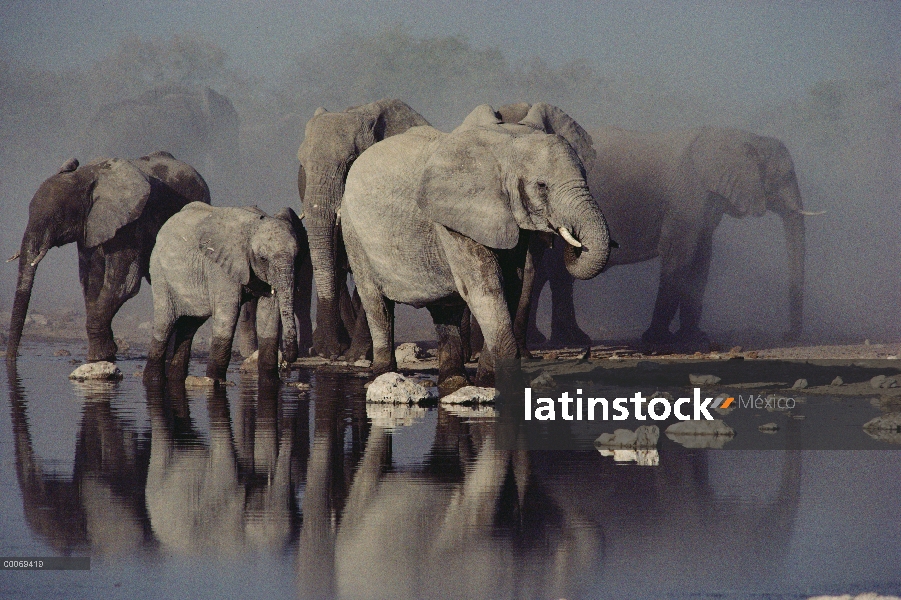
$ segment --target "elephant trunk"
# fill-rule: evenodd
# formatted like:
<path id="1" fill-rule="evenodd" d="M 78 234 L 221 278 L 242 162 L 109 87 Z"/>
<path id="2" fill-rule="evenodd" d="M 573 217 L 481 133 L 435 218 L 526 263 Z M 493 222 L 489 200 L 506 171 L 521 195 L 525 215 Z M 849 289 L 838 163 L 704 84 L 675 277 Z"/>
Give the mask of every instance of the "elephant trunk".
<path id="1" fill-rule="evenodd" d="M 42 260 L 49 248 L 49 244 L 43 244 L 31 243 L 26 236 L 19 254 L 19 261 L 18 280 L 11 317 L 7 350 L 7 361 L 15 361 L 17 354 L 28 309 L 36 271 L 38 263 Z"/>
<path id="2" fill-rule="evenodd" d="M 570 192 L 569 199 L 562 205 L 568 208 L 555 211 L 550 221 L 564 239 L 569 237 L 564 252 L 564 263 L 571 276 L 580 279 L 590 279 L 599 274 L 607 264 L 610 251 L 610 239 L 608 227 L 604 215 L 591 196 L 587 186 L 583 184 Z"/>
<path id="3" fill-rule="evenodd" d="M 790 211 L 781 214 L 785 233 L 789 266 L 789 329 L 787 335 L 791 338 L 796 338 L 801 334 L 802 326 L 805 253 L 805 229 L 804 216 L 798 212 Z"/>
<path id="4" fill-rule="evenodd" d="M 293 275 L 288 282 L 281 282 L 275 286 L 282 327 L 282 349 L 285 361 L 290 363 L 295 361 L 298 355 L 297 332 L 294 317 L 294 302 Z"/>
<path id="5" fill-rule="evenodd" d="M 328 356 L 338 353 L 339 322 L 338 297 L 338 253 L 339 249 L 337 213 L 343 193 L 346 170 L 326 170 L 314 169 L 305 173 L 303 179 L 305 186 L 303 201 L 305 217 L 305 226 L 308 235 L 310 255 L 317 297 L 317 331 L 313 342 L 318 354 Z"/>

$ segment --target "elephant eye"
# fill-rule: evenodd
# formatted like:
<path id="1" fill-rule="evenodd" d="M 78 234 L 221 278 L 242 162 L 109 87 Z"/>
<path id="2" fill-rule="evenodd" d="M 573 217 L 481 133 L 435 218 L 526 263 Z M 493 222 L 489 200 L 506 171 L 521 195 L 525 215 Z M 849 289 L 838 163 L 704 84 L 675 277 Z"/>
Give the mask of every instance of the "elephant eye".
<path id="1" fill-rule="evenodd" d="M 547 190 L 547 183 L 543 181 L 537 181 L 536 184 L 536 188 L 537 186 L 538 190 L 543 192 Z"/>

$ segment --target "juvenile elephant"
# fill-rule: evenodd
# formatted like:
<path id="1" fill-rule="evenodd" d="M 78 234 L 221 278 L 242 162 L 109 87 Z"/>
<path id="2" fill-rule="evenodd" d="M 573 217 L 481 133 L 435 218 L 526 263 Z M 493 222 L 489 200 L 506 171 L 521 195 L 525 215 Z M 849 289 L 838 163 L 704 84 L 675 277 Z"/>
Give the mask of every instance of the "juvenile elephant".
<path id="1" fill-rule="evenodd" d="M 257 297 L 257 331 L 259 343 L 259 367 L 261 371 L 276 368 L 280 325 L 285 359 L 291 363 L 297 357 L 297 335 L 293 312 L 295 269 L 299 246 L 305 248 L 305 242 L 298 243 L 298 232 L 303 229 L 298 218 L 291 209 L 283 209 L 274 219 L 255 207 L 212 207 L 194 202 L 170 219 L 161 229 L 150 262 L 150 272 L 154 282 L 154 321 L 145 379 L 152 380 L 163 374 L 165 357 L 170 338 L 174 334 L 174 347 L 168 374 L 170 380 L 185 379 L 192 340 L 197 329 L 212 316 L 212 338 L 206 376 L 224 381 L 231 356 L 232 342 L 242 303 Z"/>
<path id="2" fill-rule="evenodd" d="M 347 273 L 343 264 L 343 251 L 338 216 L 349 168 L 364 151 L 377 142 L 406 131 L 413 126 L 430 125 L 427 121 L 408 105 L 397 99 L 384 99 L 333 113 L 319 107 L 306 125 L 304 139 L 297 152 L 300 165 L 298 173 L 298 188 L 306 219 L 306 227 L 309 233 L 312 265 L 317 295 L 317 324 L 314 336 L 314 349 L 320 356 L 336 358 L 349 348 L 348 330 L 358 329 L 353 322 L 356 317 L 350 309 L 346 283 Z M 349 354 L 352 358 L 360 358 L 367 352 L 369 340 L 356 338 Z"/>
<path id="3" fill-rule="evenodd" d="M 574 276 L 584 279 L 596 276 L 605 266 L 610 250 L 606 220 L 588 190 L 584 169 L 573 148 L 561 136 L 506 130 L 490 106 L 476 107 L 461 126 L 448 135 L 429 127 L 418 127 L 374 145 L 357 160 L 348 175 L 342 209 L 344 237 L 352 270 L 373 339 L 373 370 L 378 373 L 396 368 L 393 339 L 393 303 L 400 302 L 429 309 L 439 335 L 439 385 L 446 391 L 466 383 L 459 326 L 467 304 L 482 328 L 488 352 L 482 352 L 476 381 L 483 384 L 493 383 L 495 359 L 511 359 L 519 356 L 511 322 L 519 301 L 530 231 L 558 233 L 572 245 L 566 256 L 566 267 Z"/>
<path id="4" fill-rule="evenodd" d="M 620 243 L 620 249 L 611 256 L 610 266 L 640 262 L 660 256 L 662 262 L 659 288 L 651 324 L 641 338 L 649 347 L 706 348 L 710 343 L 699 327 L 703 299 L 712 253 L 713 234 L 725 213 L 738 219 L 748 215 L 761 216 L 769 209 L 782 218 L 787 246 L 789 278 L 789 338 L 797 337 L 802 329 L 805 246 L 805 226 L 803 204 L 791 155 L 782 141 L 738 129 L 709 127 L 660 133 L 646 133 L 606 127 L 591 132 L 597 153 L 604 158 L 588 169 L 589 185 L 609 222 L 611 232 Z M 561 271 L 561 253 L 558 247 L 538 266 L 531 304 L 536 305 L 544 282 L 551 281 L 554 314 L 574 315 L 571 278 Z M 565 344 L 582 341 L 563 328 L 567 324 L 554 320 L 550 341 Z M 668 328 L 678 311 L 680 328 L 674 335 Z M 532 314 L 529 330 L 537 334 Z"/>
<path id="5" fill-rule="evenodd" d="M 111 327 L 112 319 L 123 304 L 138 293 L 142 277 L 147 277 L 150 256 L 159 230 L 166 220 L 190 202 L 210 203 L 210 195 L 206 182 L 191 166 L 174 158 L 167 152 L 156 152 L 135 160 L 103 159 L 80 166 L 77 160 L 71 159 L 39 187 L 30 204 L 28 221 L 19 252 L 9 260 L 19 259 L 17 288 L 12 312 L 6 359 L 15 361 L 29 304 L 37 266 L 50 248 L 74 242 L 78 247 L 80 280 L 84 291 L 89 361 L 114 360 L 117 349 Z"/>

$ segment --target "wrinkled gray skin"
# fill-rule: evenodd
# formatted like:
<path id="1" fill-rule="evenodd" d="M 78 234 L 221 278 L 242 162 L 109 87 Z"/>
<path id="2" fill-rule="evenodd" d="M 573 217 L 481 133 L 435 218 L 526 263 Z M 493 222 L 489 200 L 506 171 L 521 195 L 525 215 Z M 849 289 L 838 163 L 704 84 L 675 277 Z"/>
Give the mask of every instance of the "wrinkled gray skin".
<path id="1" fill-rule="evenodd" d="M 111 327 L 112 319 L 123 304 L 138 293 L 142 277 L 148 277 L 149 258 L 159 230 L 166 220 L 190 202 L 210 203 L 209 190 L 204 180 L 192 167 L 163 151 L 136 160 L 103 159 L 80 166 L 75 158 L 67 161 L 57 173 L 42 183 L 31 201 L 28 221 L 18 256 L 19 262 L 18 283 L 13 306 L 7 350 L 7 361 L 15 360 L 29 304 L 37 266 L 50 248 L 77 243 L 80 277 L 85 299 L 89 361 L 114 360 L 117 349 Z"/>
<path id="2" fill-rule="evenodd" d="M 238 180 L 241 161 L 239 146 L 239 117 L 229 98 L 207 87 L 192 87 L 172 85 L 154 88 L 137 96 L 100 107 L 88 126 L 82 145 L 88 156 L 140 156 L 160 148 L 167 150 L 200 170 L 210 182 L 215 182 L 214 191 L 220 190 L 223 179 L 229 183 Z"/>
<path id="3" fill-rule="evenodd" d="M 347 350 L 350 342 L 348 331 L 356 336 L 348 358 L 356 359 L 365 356 L 370 344 L 365 320 L 355 324 L 347 292 L 342 240 L 338 217 L 348 170 L 357 157 L 376 142 L 405 131 L 411 127 L 429 124 L 422 116 L 400 100 L 385 99 L 338 112 L 329 112 L 320 107 L 306 125 L 305 137 L 296 154 L 299 160 L 298 187 L 310 241 L 311 258 L 317 293 L 317 325 L 314 337 L 314 351 L 323 357 L 336 358 Z M 358 329 L 362 338 L 355 333 Z"/>
<path id="4" fill-rule="evenodd" d="M 576 278 L 592 278 L 604 268 L 609 254 L 609 237 L 604 217 L 588 190 L 582 164 L 570 145 L 558 135 L 513 132 L 505 129 L 490 106 L 476 107 L 461 126 L 448 135 L 429 127 L 419 127 L 374 145 L 356 161 L 348 176 L 342 208 L 342 226 L 351 267 L 373 339 L 373 370 L 377 373 L 395 369 L 393 319 L 394 301 L 430 309 L 439 338 L 439 383 L 446 391 L 466 384 L 460 326 L 466 304 L 481 325 L 487 348 L 480 359 L 477 381 L 485 385 L 494 383 L 494 360 L 513 359 L 520 355 L 513 333 L 513 317 L 519 302 L 530 231 L 553 233 L 565 227 L 584 247 L 567 253 L 567 268 Z"/>
<path id="5" fill-rule="evenodd" d="M 611 255 L 609 266 L 635 263 L 661 256 L 660 284 L 651 324 L 641 338 L 650 348 L 709 349 L 709 338 L 699 329 L 703 296 L 709 270 L 714 232 L 725 213 L 738 219 L 750 215 L 760 217 L 768 210 L 782 217 L 787 248 L 789 279 L 789 328 L 785 338 L 794 339 L 802 332 L 805 232 L 803 204 L 791 156 L 782 141 L 736 129 L 710 127 L 661 133 L 645 133 L 606 127 L 592 132 L 597 154 L 604 158 L 587 170 L 590 187 L 610 224 L 611 233 L 621 246 Z M 550 280 L 553 297 L 553 313 L 574 315 L 571 280 L 560 268 L 560 250 L 553 250 L 537 271 L 532 301 L 536 306 L 543 282 Z M 573 338 L 554 330 L 550 341 L 570 345 Z M 668 328 L 678 311 L 680 328 L 674 335 Z M 536 333 L 533 314 L 529 330 Z"/>
<path id="6" fill-rule="evenodd" d="M 150 262 L 150 272 L 154 282 L 154 314 L 153 333 L 144 380 L 156 380 L 164 374 L 164 363 L 170 338 L 174 335 L 174 348 L 166 375 L 169 380 L 182 380 L 186 377 L 192 339 L 197 330 L 208 318 L 212 318 L 212 338 L 206 376 L 224 381 L 231 356 L 232 342 L 242 303 L 254 297 L 258 299 L 256 327 L 259 341 L 259 369 L 266 372 L 276 368 L 280 325 L 285 360 L 293 362 L 297 355 L 297 336 L 294 318 L 294 276 L 298 247 L 295 231 L 297 218 L 291 209 L 284 209 L 273 219 L 257 208 L 213 207 L 194 202 L 170 219 L 161 229 Z"/>

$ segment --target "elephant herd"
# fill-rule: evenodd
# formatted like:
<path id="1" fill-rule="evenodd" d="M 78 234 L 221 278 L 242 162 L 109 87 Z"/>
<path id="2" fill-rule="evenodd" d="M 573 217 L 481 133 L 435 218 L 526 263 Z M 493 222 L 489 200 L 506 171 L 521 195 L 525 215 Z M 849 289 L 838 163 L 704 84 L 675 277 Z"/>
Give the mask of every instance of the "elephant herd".
<path id="1" fill-rule="evenodd" d="M 395 369 L 393 308 L 396 302 L 428 308 L 437 329 L 440 389 L 447 393 L 470 382 L 463 364 L 470 358 L 470 314 L 485 337 L 475 383 L 492 385 L 496 362 L 528 355 L 528 344 L 539 338 L 532 309 L 548 281 L 553 295 L 552 344 L 587 345 L 592 341 L 575 323 L 572 280 L 592 278 L 612 266 L 661 258 L 659 289 L 650 326 L 642 335 L 641 347 L 659 350 L 704 349 L 710 342 L 699 326 L 715 230 L 725 213 L 737 218 L 774 211 L 784 224 L 789 270 L 789 336 L 801 334 L 806 217 L 791 156 L 782 141 L 736 129 L 707 127 L 649 134 L 603 126 L 590 134 L 561 109 L 544 103 L 476 107 L 454 131 L 442 133 L 403 101 L 387 99 L 337 112 L 318 109 L 308 123 L 299 150 L 298 188 L 303 210 L 300 217 L 287 207 L 273 217 L 256 208 L 211 207 L 209 186 L 195 169 L 161 148 L 139 159 L 103 158 L 81 166 L 73 158 L 42 184 L 32 200 L 20 251 L 18 283 L 12 313 L 6 360 L 15 361 L 38 264 L 50 248 L 76 242 L 86 307 L 89 361 L 116 360 L 111 321 L 122 304 L 137 293 L 142 277 L 153 283 L 153 334 L 145 376 L 186 377 L 192 336 L 205 321 L 212 318 L 213 334 L 207 376 L 224 380 L 243 304 L 244 322 L 255 324 L 262 370 L 277 368 L 279 343 L 289 362 L 308 349 L 326 358 L 356 360 L 371 357 L 375 374 Z M 136 109 L 147 119 L 191 102 L 233 124 L 228 100 L 214 92 L 165 88 L 97 114 L 102 125 L 117 132 L 113 116 Z M 316 330 L 308 333 L 313 278 L 316 291 Z M 346 279 L 352 272 L 355 286 L 352 297 Z M 679 330 L 669 329 L 678 314 Z"/>

